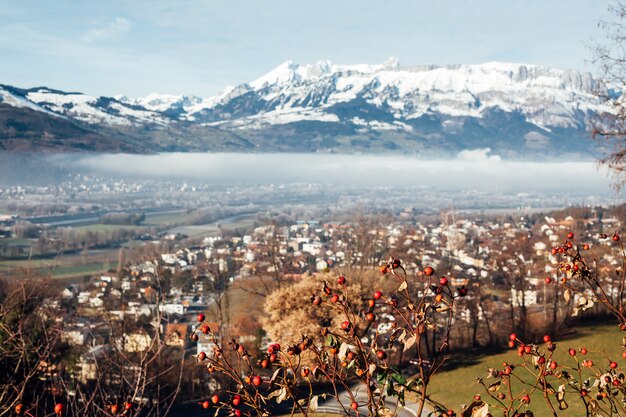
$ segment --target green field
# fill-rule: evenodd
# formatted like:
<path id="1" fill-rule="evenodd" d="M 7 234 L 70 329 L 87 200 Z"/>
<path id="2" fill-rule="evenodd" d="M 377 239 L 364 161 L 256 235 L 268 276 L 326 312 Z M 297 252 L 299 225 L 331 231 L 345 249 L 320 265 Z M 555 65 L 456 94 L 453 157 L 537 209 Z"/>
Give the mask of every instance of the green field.
<path id="1" fill-rule="evenodd" d="M 121 230 L 128 230 L 139 231 L 146 230 L 147 227 L 139 225 L 122 225 L 102 224 L 99 223 L 95 224 L 72 227 L 77 232 L 90 232 L 106 233 Z"/>
<path id="2" fill-rule="evenodd" d="M 56 262 L 53 260 L 33 260 L 29 261 L 0 261 L 0 274 L 4 273 L 8 273 L 14 276 L 34 274 L 42 276 L 50 276 L 56 278 L 65 278 L 97 274 L 106 271 L 109 266 L 107 262 L 100 262 L 88 261 L 84 264 L 67 264 L 60 262 Z M 115 266 L 114 262 L 110 262 L 111 265 Z"/>
<path id="3" fill-rule="evenodd" d="M 49 276 L 56 279 L 61 278 L 81 278 L 86 275 L 94 275 L 103 272 L 110 268 L 116 268 L 118 260 L 118 249 L 92 251 L 85 256 L 81 254 L 66 255 L 62 255 L 56 258 L 44 259 L 18 260 L 4 260 L 0 261 L 0 275 L 4 274 L 16 277 L 32 275 L 45 276 Z"/>
<path id="4" fill-rule="evenodd" d="M 180 213 L 150 214 L 146 214 L 146 218 L 142 225 L 147 227 L 152 226 L 160 226 L 176 224 L 183 224 L 188 223 L 190 216 L 184 212 L 178 212 Z"/>
<path id="5" fill-rule="evenodd" d="M 225 223 L 220 223 L 220 221 L 199 225 L 184 225 L 175 227 L 167 231 L 169 233 L 180 233 L 189 237 L 215 236 L 220 234 L 220 229 L 224 231 L 244 230 L 253 226 L 254 224 L 254 216 L 250 215 L 233 222 Z"/>
<path id="6" fill-rule="evenodd" d="M 470 404 L 474 395 L 480 394 L 483 400 L 488 398 L 487 392 L 475 381 L 480 376 L 488 386 L 496 380 L 486 378 L 488 368 L 503 369 L 503 362 L 516 365 L 522 362 L 515 349 L 504 353 L 494 354 L 472 354 L 462 355 L 452 354 L 461 365 L 455 369 L 440 372 L 433 378 L 428 391 L 432 398 L 457 411 L 461 411 L 460 404 Z M 577 327 L 572 334 L 560 340 L 555 340 L 557 347 L 553 358 L 558 362 L 559 368 L 573 373 L 572 367 L 576 368 L 576 359 L 590 359 L 597 365 L 594 369 L 584 368 L 583 377 L 591 377 L 599 367 L 607 368 L 608 361 L 607 357 L 617 362 L 620 370 L 626 369 L 626 359 L 622 359 L 623 346 L 621 346 L 623 333 L 615 325 L 599 324 L 589 324 Z M 565 399 L 570 406 L 566 411 L 559 411 L 553 395 L 551 398 L 559 416 L 585 416 L 585 410 L 579 394 L 569 389 Z M 531 395 L 531 401 L 528 409 L 533 411 L 535 416 L 551 416 L 552 414 L 541 392 L 537 391 Z M 524 381 L 529 382 L 534 379 L 527 369 L 517 367 L 514 372 Z M 589 353 L 585 355 L 578 353 L 576 358 L 569 356 L 568 351 L 571 347 L 577 350 L 582 347 L 586 347 Z M 556 378 L 552 377 L 547 379 L 556 389 L 560 384 Z M 520 381 L 513 384 L 514 393 L 524 388 Z M 594 398 L 597 393 L 597 389 L 591 389 L 590 396 Z M 489 411 L 495 416 L 500 414 L 496 408 Z M 506 389 L 503 385 L 497 393 L 501 391 L 506 393 Z M 542 351 L 545 352 L 545 345 L 541 343 Z M 522 407 L 522 412 L 527 408 Z"/>

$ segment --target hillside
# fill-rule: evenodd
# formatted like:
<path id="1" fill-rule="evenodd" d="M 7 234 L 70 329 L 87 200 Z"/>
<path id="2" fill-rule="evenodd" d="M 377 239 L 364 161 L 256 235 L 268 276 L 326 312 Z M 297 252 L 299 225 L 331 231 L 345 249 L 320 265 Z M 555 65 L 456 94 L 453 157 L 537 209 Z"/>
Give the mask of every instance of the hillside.
<path id="1" fill-rule="evenodd" d="M 489 147 L 500 156 L 512 158 L 531 158 L 570 154 L 587 157 L 594 150 L 588 131 L 590 120 L 607 110 L 594 94 L 601 86 L 590 74 L 531 65 L 500 63 L 475 65 L 402 67 L 395 59 L 380 65 L 336 65 L 324 60 L 312 65 L 299 65 L 289 61 L 251 82 L 227 88 L 218 95 L 207 98 L 152 94 L 143 98 L 99 97 L 41 87 L 22 89 L 0 84 L 0 145 L 4 150 L 95 151 L 125 152 L 208 151 L 264 152 L 416 153 L 440 156 L 453 155 L 462 150 Z"/>

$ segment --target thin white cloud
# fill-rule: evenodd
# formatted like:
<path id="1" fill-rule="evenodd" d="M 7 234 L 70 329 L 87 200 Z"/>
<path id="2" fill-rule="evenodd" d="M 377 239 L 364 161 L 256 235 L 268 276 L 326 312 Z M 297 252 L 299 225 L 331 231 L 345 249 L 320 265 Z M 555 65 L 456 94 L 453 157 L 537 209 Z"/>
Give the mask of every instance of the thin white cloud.
<path id="1" fill-rule="evenodd" d="M 131 26 L 131 22 L 129 19 L 121 17 L 116 17 L 114 20 L 103 26 L 96 27 L 91 29 L 85 33 L 82 39 L 87 42 L 97 42 L 107 40 L 112 40 L 119 39 L 119 37 L 130 30 Z"/>

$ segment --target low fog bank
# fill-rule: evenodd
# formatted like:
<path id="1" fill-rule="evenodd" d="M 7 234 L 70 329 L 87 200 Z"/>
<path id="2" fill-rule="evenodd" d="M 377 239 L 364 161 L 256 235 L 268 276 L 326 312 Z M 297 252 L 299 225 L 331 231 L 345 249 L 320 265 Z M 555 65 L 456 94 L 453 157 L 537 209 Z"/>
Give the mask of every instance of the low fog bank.
<path id="1" fill-rule="evenodd" d="M 302 182 L 324 184 L 356 186 L 438 187 L 446 189 L 475 189 L 489 191 L 571 190 L 580 193 L 613 193 L 609 173 L 592 161 L 529 162 L 504 160 L 497 156 L 490 155 L 488 148 L 462 152 L 453 159 L 432 160 L 413 156 L 381 155 L 291 154 L 188 153 L 169 153 L 150 155 L 110 154 L 50 155 L 0 154 L 0 173 L 2 183 L 49 183 L 77 173 L 118 178 L 186 180 L 225 185 L 240 183 L 252 184 L 271 183 L 277 184 Z"/>
<path id="2" fill-rule="evenodd" d="M 599 169 L 593 161 L 533 162 L 509 161 L 496 156 L 490 156 L 488 149 L 461 152 L 455 159 L 439 160 L 422 159 L 412 156 L 373 155 L 299 154 L 249 154 L 227 153 L 208 154 L 190 153 L 172 153 L 152 155 L 94 155 L 80 157 L 62 165 L 107 176 L 117 175 L 141 178 L 161 178 L 199 180 L 211 183 L 280 183 L 309 182 L 327 184 L 364 186 L 429 186 L 455 189 L 472 188 L 487 190 L 576 190 L 580 192 L 585 189 L 596 192 L 605 189 L 610 192 L 611 180 L 606 169 Z"/>

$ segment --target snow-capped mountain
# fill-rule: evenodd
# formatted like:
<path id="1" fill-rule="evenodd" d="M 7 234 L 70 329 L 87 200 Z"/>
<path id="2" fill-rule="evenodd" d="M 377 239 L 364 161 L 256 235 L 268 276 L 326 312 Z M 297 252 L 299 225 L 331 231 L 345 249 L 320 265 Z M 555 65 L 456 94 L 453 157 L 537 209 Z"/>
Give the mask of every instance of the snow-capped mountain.
<path id="1" fill-rule="evenodd" d="M 205 100 L 183 97 L 174 100 L 167 96 L 160 100 L 155 94 L 146 98 L 157 105 L 145 107 L 163 112 L 168 101 L 186 110 L 182 117 L 193 120 L 203 118 L 216 119 L 213 124 L 220 125 L 225 124 L 240 127 L 260 127 L 263 123 L 276 124 L 300 120 L 339 121 L 334 106 L 356 100 L 362 100 L 392 116 L 395 120 L 414 119 L 431 114 L 455 117 L 480 117 L 483 113 L 492 109 L 521 113 L 529 122 L 541 127 L 580 127 L 580 113 L 594 113 L 601 109 L 594 96 L 595 83 L 590 74 L 538 66 L 503 63 L 490 63 L 479 65 L 400 67 L 397 60 L 391 60 L 382 65 L 335 65 L 326 60 L 310 65 L 300 65 L 288 61 L 251 83 L 228 89 L 218 96 Z M 246 102 L 257 107 L 253 115 L 245 115 L 250 111 L 227 112 L 237 102 Z M 406 123 L 376 123 L 378 129 L 411 129 Z M 147 99 L 138 99 L 134 104 L 144 104 Z M 363 121 L 353 118 L 354 123 L 361 126 Z"/>
<path id="2" fill-rule="evenodd" d="M 146 137 L 158 136 L 161 144 L 168 143 L 164 130 L 188 145 L 196 136 L 201 144 L 192 149 L 227 149 L 240 147 L 244 151 L 335 151 L 344 152 L 389 150 L 393 151 L 447 153 L 464 149 L 488 146 L 505 156 L 522 156 L 530 154 L 587 152 L 591 145 L 587 131 L 590 119 L 608 109 L 595 95 L 600 86 L 590 74 L 533 65 L 494 63 L 474 65 L 402 67 L 395 58 L 379 65 L 337 65 L 327 61 L 302 66 L 289 61 L 251 82 L 228 88 L 216 96 L 207 98 L 152 94 L 146 97 L 133 99 L 122 96 L 112 98 L 96 97 L 41 88 L 25 90 L 0 85 L 0 103 L 66 118 L 88 128 L 101 127 L 142 133 Z M 166 148 L 187 146 L 173 141 Z"/>

